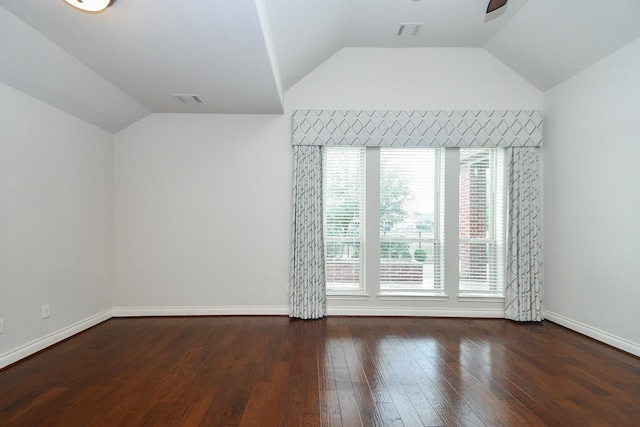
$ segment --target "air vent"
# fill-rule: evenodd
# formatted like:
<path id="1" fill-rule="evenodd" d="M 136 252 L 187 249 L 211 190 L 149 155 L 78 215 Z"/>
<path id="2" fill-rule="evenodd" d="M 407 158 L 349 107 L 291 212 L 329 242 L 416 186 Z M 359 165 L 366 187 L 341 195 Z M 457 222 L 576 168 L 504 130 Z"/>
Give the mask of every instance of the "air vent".
<path id="1" fill-rule="evenodd" d="M 182 104 L 187 104 L 191 105 L 202 104 L 202 99 L 199 95 L 193 94 L 173 94 L 172 96 L 179 102 Z"/>
<path id="2" fill-rule="evenodd" d="M 400 23 L 396 32 L 396 37 L 407 38 L 416 37 L 419 33 L 424 23 Z"/>

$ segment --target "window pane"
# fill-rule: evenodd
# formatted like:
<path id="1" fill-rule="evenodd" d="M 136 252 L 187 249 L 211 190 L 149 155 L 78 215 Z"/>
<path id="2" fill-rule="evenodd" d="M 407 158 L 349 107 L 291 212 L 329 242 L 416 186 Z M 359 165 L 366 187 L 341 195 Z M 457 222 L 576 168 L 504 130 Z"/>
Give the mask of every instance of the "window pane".
<path id="1" fill-rule="evenodd" d="M 364 180 L 365 148 L 325 147 L 323 160 L 324 228 L 327 290 L 331 292 L 363 290 L 361 252 L 363 245 L 364 203 Z"/>
<path id="2" fill-rule="evenodd" d="M 461 292 L 502 293 L 504 277 L 504 212 L 503 157 L 501 149 L 460 149 L 459 224 L 460 228 L 459 275 L 460 279 L 459 288 Z"/>
<path id="3" fill-rule="evenodd" d="M 381 148 L 380 154 L 380 287 L 382 291 L 433 290 L 443 290 L 442 278 L 441 241 L 442 237 L 440 208 L 442 204 L 440 200 L 440 149 Z"/>

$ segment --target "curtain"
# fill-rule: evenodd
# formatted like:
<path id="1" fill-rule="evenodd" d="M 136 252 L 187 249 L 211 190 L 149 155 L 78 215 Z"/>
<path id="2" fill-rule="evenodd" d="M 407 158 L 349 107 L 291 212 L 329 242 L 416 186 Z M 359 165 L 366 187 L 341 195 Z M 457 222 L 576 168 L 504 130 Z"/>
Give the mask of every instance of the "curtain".
<path id="1" fill-rule="evenodd" d="M 542 278 L 538 183 L 538 147 L 542 145 L 543 117 L 539 111 L 421 111 L 295 110 L 292 119 L 292 141 L 294 148 L 294 181 L 293 232 L 290 303 L 290 316 L 305 319 L 313 319 L 326 316 L 322 205 L 322 146 L 430 147 L 505 147 L 511 155 L 509 166 L 509 211 L 507 268 L 505 290 L 505 318 L 521 321 L 542 321 Z"/>
<path id="2" fill-rule="evenodd" d="M 365 111 L 343 110 L 297 110 L 293 112 L 292 125 L 292 145 L 349 146 L 409 147 L 532 147 L 541 145 L 543 118 L 539 111 L 413 111 L 383 111 L 377 110 Z"/>
<path id="3" fill-rule="evenodd" d="M 540 217 L 538 178 L 539 155 L 538 148 L 525 147 L 507 149 L 509 157 L 508 168 L 509 179 L 508 190 L 508 208 L 507 267 L 505 289 L 505 318 L 517 321 L 539 321 L 543 320 L 542 299 L 542 263 Z"/>
<path id="4" fill-rule="evenodd" d="M 292 227 L 292 254 L 290 292 L 290 317 L 305 319 L 316 319 L 326 316 L 325 272 L 323 230 L 322 187 L 322 146 L 294 146 L 293 222 Z"/>

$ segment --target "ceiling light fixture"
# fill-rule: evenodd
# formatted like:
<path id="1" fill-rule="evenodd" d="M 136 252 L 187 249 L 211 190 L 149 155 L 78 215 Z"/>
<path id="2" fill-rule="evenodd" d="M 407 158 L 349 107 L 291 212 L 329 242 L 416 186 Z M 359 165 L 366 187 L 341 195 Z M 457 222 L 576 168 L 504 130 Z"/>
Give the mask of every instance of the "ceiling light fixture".
<path id="1" fill-rule="evenodd" d="M 74 7 L 83 11 L 91 13 L 97 13 L 102 11 L 111 6 L 116 0 L 64 0 L 65 2 Z"/>
<path id="2" fill-rule="evenodd" d="M 489 2 L 486 13 L 490 13 L 506 5 L 507 1 L 508 0 L 489 0 Z"/>

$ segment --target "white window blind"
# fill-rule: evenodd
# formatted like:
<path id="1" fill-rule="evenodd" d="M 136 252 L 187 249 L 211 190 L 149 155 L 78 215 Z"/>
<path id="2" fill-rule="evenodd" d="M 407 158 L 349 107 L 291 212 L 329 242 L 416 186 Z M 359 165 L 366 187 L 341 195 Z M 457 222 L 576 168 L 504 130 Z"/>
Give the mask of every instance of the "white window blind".
<path id="1" fill-rule="evenodd" d="M 504 177 L 504 160 L 503 149 L 498 148 L 480 149 L 460 149 L 459 219 L 459 289 L 461 294 L 502 294 L 504 286 L 505 231 L 504 220 L 505 200 Z"/>
<path id="2" fill-rule="evenodd" d="M 323 147 L 323 193 L 326 279 L 328 292 L 347 292 L 360 291 L 364 290 L 362 254 L 364 237 L 364 221 L 365 163 L 365 148 L 339 147 Z"/>
<path id="3" fill-rule="evenodd" d="M 442 212 L 444 192 L 441 162 L 442 150 L 429 148 L 380 148 L 380 290 L 384 292 L 414 292 L 419 291 L 444 292 L 443 273 L 443 218 Z"/>

